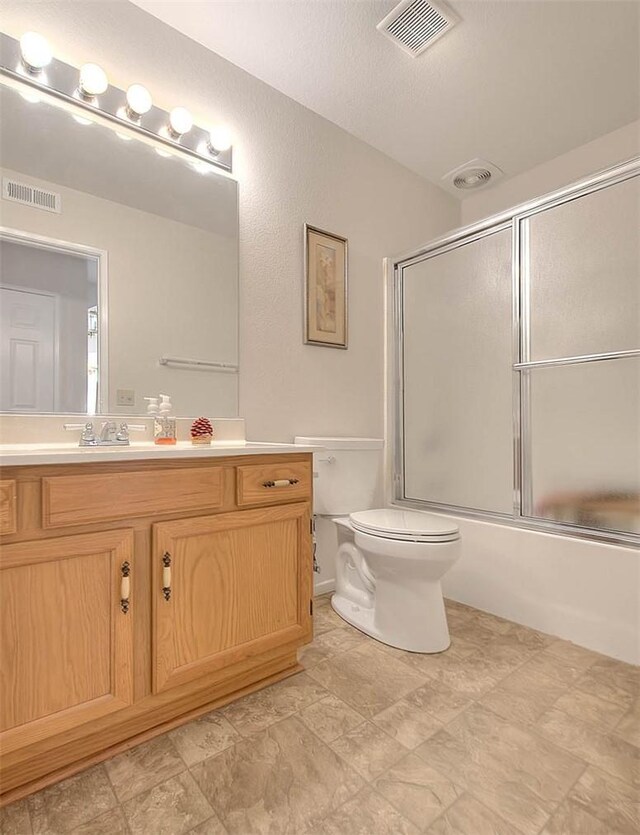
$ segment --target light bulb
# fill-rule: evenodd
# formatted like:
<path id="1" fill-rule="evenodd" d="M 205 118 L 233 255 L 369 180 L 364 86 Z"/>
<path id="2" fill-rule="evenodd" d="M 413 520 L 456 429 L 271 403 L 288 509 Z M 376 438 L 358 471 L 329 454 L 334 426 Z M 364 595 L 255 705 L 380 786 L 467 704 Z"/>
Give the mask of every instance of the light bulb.
<path id="1" fill-rule="evenodd" d="M 72 114 L 72 118 L 79 124 L 85 126 L 91 125 L 92 121 L 88 119 L 82 117 L 78 115 Z"/>
<path id="2" fill-rule="evenodd" d="M 36 93 L 30 90 L 25 89 L 24 91 L 20 91 L 20 96 L 26 101 L 33 104 L 41 102 L 41 97 Z"/>
<path id="3" fill-rule="evenodd" d="M 203 161 L 197 161 L 190 163 L 192 167 L 195 171 L 201 174 L 206 174 L 210 173 L 212 169 L 210 165 Z"/>
<path id="4" fill-rule="evenodd" d="M 137 84 L 133 84 L 127 90 L 126 97 L 128 110 L 130 118 L 137 119 L 149 111 L 152 106 L 152 98 L 149 92 L 143 85 Z"/>
<path id="5" fill-rule="evenodd" d="M 171 157 L 172 155 L 171 153 L 160 148 L 156 147 L 154 150 L 160 157 L 167 158 Z"/>
<path id="6" fill-rule="evenodd" d="M 102 94 L 108 89 L 108 81 L 107 76 L 103 69 L 98 65 L 94 63 L 87 63 L 82 66 L 80 70 L 79 81 L 79 89 L 82 94 L 89 97 L 94 97 Z"/>
<path id="7" fill-rule="evenodd" d="M 185 107 L 176 107 L 171 110 L 169 117 L 169 127 L 172 134 L 177 137 L 187 133 L 190 131 L 193 125 L 193 118 L 190 112 Z"/>
<path id="8" fill-rule="evenodd" d="M 231 134 L 225 126 L 220 126 L 212 129 L 209 135 L 209 151 L 215 155 L 221 152 L 228 150 L 232 144 Z"/>
<path id="9" fill-rule="evenodd" d="M 52 58 L 52 51 L 46 39 L 42 35 L 31 31 L 24 34 L 20 40 L 20 46 L 22 59 L 25 66 L 32 72 L 39 72 L 51 62 Z"/>

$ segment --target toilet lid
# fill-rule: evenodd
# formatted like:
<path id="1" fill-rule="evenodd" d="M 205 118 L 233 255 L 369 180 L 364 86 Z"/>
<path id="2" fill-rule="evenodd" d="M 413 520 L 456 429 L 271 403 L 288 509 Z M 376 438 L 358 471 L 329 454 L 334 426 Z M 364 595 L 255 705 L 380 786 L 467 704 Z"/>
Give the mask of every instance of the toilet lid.
<path id="1" fill-rule="evenodd" d="M 459 528 L 450 520 L 428 514 L 423 512 L 393 508 L 387 508 L 356 512 L 350 515 L 350 521 L 354 529 L 376 536 L 414 541 L 430 541 L 435 542 L 450 541 L 459 537 Z"/>

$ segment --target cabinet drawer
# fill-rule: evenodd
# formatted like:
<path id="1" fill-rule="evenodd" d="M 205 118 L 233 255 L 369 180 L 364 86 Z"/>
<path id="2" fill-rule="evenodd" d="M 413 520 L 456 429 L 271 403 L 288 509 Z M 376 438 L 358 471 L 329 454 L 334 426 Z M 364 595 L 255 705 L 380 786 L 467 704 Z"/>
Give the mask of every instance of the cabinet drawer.
<path id="1" fill-rule="evenodd" d="M 116 519 L 219 508 L 223 501 L 223 467 L 206 467 L 88 475 L 48 477 L 42 479 L 43 527 L 48 529 Z"/>
<path id="2" fill-rule="evenodd" d="M 0 534 L 10 534 L 15 533 L 17 529 L 16 512 L 16 480 L 0 480 Z"/>
<path id="3" fill-rule="evenodd" d="M 311 463 L 305 461 L 287 462 L 270 464 L 237 466 L 237 506 L 268 505 L 294 501 L 298 499 L 308 499 L 311 494 Z"/>

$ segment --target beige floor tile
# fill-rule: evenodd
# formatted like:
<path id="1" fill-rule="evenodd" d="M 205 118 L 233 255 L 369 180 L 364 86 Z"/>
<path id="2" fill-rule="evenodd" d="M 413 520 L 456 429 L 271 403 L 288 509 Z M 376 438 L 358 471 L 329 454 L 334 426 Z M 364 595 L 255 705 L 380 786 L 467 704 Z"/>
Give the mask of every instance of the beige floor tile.
<path id="1" fill-rule="evenodd" d="M 333 592 L 327 594 L 321 595 L 314 597 L 314 611 L 325 606 L 329 606 Z"/>
<path id="2" fill-rule="evenodd" d="M 188 772 L 184 772 L 131 799 L 122 806 L 132 835 L 183 835 L 212 816 L 213 810 L 203 795 L 192 776 Z"/>
<path id="3" fill-rule="evenodd" d="M 364 721 L 364 717 L 344 702 L 333 695 L 329 695 L 299 712 L 299 717 L 309 729 L 325 742 L 329 743 L 358 726 Z"/>
<path id="4" fill-rule="evenodd" d="M 619 831 L 631 835 L 640 832 L 640 795 L 637 790 L 620 780 L 590 765 L 570 793 L 568 799 L 595 817 Z"/>
<path id="5" fill-rule="evenodd" d="M 540 835 L 622 835 L 619 831 L 614 829 L 610 824 L 604 823 L 568 799 L 562 803 L 554 813 Z"/>
<path id="6" fill-rule="evenodd" d="M 453 642 L 457 641 L 462 641 L 467 645 L 480 649 L 487 646 L 497 637 L 497 633 L 483 625 L 478 620 L 478 616 L 466 621 L 459 625 L 453 625 L 451 630 Z"/>
<path id="7" fill-rule="evenodd" d="M 349 625 L 328 605 L 314 608 L 313 623 L 314 631 L 314 635 L 317 636 L 336 628 L 343 628 Z"/>
<path id="8" fill-rule="evenodd" d="M 640 699 L 635 699 L 629 710 L 623 716 L 614 731 L 615 735 L 640 748 Z"/>
<path id="9" fill-rule="evenodd" d="M 372 721 L 409 750 L 414 748 L 442 728 L 442 724 L 427 712 L 424 708 L 409 697 L 405 697 L 375 716 Z"/>
<path id="10" fill-rule="evenodd" d="M 571 716 L 556 708 L 550 708 L 535 725 L 536 731 L 562 748 L 632 785 L 640 788 L 640 749 L 613 735 L 601 732 L 591 724 Z"/>
<path id="11" fill-rule="evenodd" d="M 603 656 L 599 656 L 598 660 L 590 667 L 591 673 L 597 678 L 611 682 L 617 687 L 627 692 L 634 698 L 640 697 L 640 667 L 625 663 L 621 661 Z"/>
<path id="12" fill-rule="evenodd" d="M 587 656 L 570 658 L 561 657 L 552 651 L 554 645 L 551 646 L 537 653 L 527 660 L 522 668 L 530 671 L 534 674 L 538 673 L 557 680 L 563 684 L 570 685 L 577 681 L 592 662 Z"/>
<path id="13" fill-rule="evenodd" d="M 583 761 L 530 731 L 503 720 L 480 705 L 474 705 L 446 726 L 448 732 L 462 740 L 470 752 L 478 758 L 489 757 L 492 768 L 498 768 L 506 779 L 511 780 L 516 775 L 519 782 L 539 798 L 544 807 L 550 810 L 563 798 L 584 770 L 585 765 Z"/>
<path id="14" fill-rule="evenodd" d="M 303 647 L 299 652 L 299 661 L 306 668 L 313 666 L 338 654 L 349 650 L 366 641 L 366 636 L 354 629 L 350 628 L 336 628 L 316 636 L 313 642 Z"/>
<path id="15" fill-rule="evenodd" d="M 108 775 L 118 799 L 123 802 L 185 770 L 185 765 L 176 750 L 168 735 L 162 735 L 142 744 L 105 762 Z"/>
<path id="16" fill-rule="evenodd" d="M 3 835 L 31 835 L 32 831 L 28 807 L 28 798 L 10 804 L 0 809 L 0 832 Z"/>
<path id="17" fill-rule="evenodd" d="M 467 696 L 477 698 L 492 689 L 501 679 L 505 677 L 508 671 L 498 670 L 494 662 L 479 655 L 473 655 L 466 658 L 454 661 L 447 665 L 442 667 L 433 673 L 433 678 L 454 690 Z"/>
<path id="18" fill-rule="evenodd" d="M 305 831 L 305 835 L 418 835 L 419 830 L 385 799 L 378 794 L 367 788 L 319 823 L 311 826 Z"/>
<path id="19" fill-rule="evenodd" d="M 549 817 L 549 804 L 543 801 L 521 780 L 515 770 L 482 749 L 478 749 L 451 735 L 446 730 L 436 734 L 416 749 L 416 754 L 427 763 L 455 783 L 473 792 L 474 796 L 482 799 L 483 803 L 513 826 L 514 830 L 525 835 L 536 835 Z"/>
<path id="20" fill-rule="evenodd" d="M 325 662 L 309 670 L 308 674 L 334 694 L 367 717 L 372 717 L 425 682 L 426 677 L 411 670 L 403 663 L 368 642 Z"/>
<path id="21" fill-rule="evenodd" d="M 576 667 L 586 669 L 604 656 L 568 641 L 560 639 L 554 639 L 548 648 L 549 653 L 564 661 Z"/>
<path id="22" fill-rule="evenodd" d="M 100 815 L 92 820 L 73 829 L 70 835 L 129 835 L 129 831 L 122 808 L 119 806 Z"/>
<path id="23" fill-rule="evenodd" d="M 471 795 L 466 792 L 436 820 L 427 830 L 428 835 L 519 835 L 513 824 L 506 821 Z"/>
<path id="24" fill-rule="evenodd" d="M 480 699 L 480 703 L 505 719 L 517 723 L 529 724 L 535 721 L 567 691 L 566 685 L 554 679 L 526 668 L 521 667 L 501 681 L 490 691 Z"/>
<path id="25" fill-rule="evenodd" d="M 267 727 L 291 715 L 328 695 L 326 690 L 306 673 L 300 673 L 261 690 L 257 691 L 222 708 L 220 712 L 241 735 L 246 736 L 263 730 Z"/>
<path id="26" fill-rule="evenodd" d="M 406 748 L 372 723 L 366 722 L 333 741 L 330 746 L 342 759 L 365 779 L 369 781 L 373 780 L 397 762 L 407 753 Z"/>
<path id="27" fill-rule="evenodd" d="M 519 645 L 524 649 L 535 651 L 546 648 L 550 646 L 557 641 L 556 637 L 525 626 L 520 624 L 512 623 L 510 630 L 503 638 L 515 645 Z"/>
<path id="28" fill-rule="evenodd" d="M 169 736 L 175 747 L 188 767 L 218 753 L 234 744 L 241 738 L 239 734 L 225 717 L 217 710 L 177 728 L 170 732 Z"/>
<path id="29" fill-rule="evenodd" d="M 43 790 L 29 797 L 29 808 L 34 835 L 56 833 L 67 833 L 117 805 L 116 799 L 103 765 L 98 765 Z"/>
<path id="30" fill-rule="evenodd" d="M 414 754 L 409 754 L 375 781 L 374 788 L 408 819 L 418 827 L 421 831 L 434 820 L 463 793 L 462 789 Z"/>
<path id="31" fill-rule="evenodd" d="M 473 623 L 483 628 L 488 630 L 496 635 L 504 635 L 512 629 L 513 623 L 493 614 L 479 610 L 476 610 L 473 616 Z"/>
<path id="32" fill-rule="evenodd" d="M 217 816 L 218 815 L 213 815 L 213 816 L 194 828 L 189 833 L 189 835 L 227 835 L 227 831 Z"/>
<path id="33" fill-rule="evenodd" d="M 560 710 L 575 718 L 593 725 L 605 732 L 612 730 L 618 723 L 624 715 L 625 709 L 620 705 L 585 692 L 577 688 L 572 688 L 559 698 L 554 706 Z"/>
<path id="34" fill-rule="evenodd" d="M 302 833 L 310 820 L 324 817 L 360 790 L 364 782 L 347 764 L 322 742 L 296 717 L 290 717 L 269 727 L 216 756 L 193 767 L 191 771 L 202 791 L 231 835 L 248 835 L 252 833 Z"/>
<path id="35" fill-rule="evenodd" d="M 602 674 L 600 670 L 594 672 L 591 668 L 586 671 L 576 682 L 576 687 L 586 692 L 596 696 L 616 703 L 627 709 L 631 708 L 634 700 L 634 694 L 624 687 L 619 686 L 614 679 Z"/>
<path id="36" fill-rule="evenodd" d="M 443 682 L 435 679 L 430 679 L 421 687 L 406 696 L 408 702 L 425 711 L 442 723 L 447 723 L 472 703 L 472 698 L 451 688 Z"/>

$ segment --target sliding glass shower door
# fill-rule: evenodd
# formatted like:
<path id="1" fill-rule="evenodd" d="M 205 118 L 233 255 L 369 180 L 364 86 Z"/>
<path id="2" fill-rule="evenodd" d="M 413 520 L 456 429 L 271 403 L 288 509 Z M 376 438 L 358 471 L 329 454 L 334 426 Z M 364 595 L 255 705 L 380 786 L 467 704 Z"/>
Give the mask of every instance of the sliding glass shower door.
<path id="1" fill-rule="evenodd" d="M 511 515 L 513 508 L 512 378 L 512 236 L 510 224 L 408 265 L 403 269 L 404 375 L 404 460 L 405 494 L 406 498 Z"/>
<path id="2" fill-rule="evenodd" d="M 398 393 L 395 499 L 408 504 L 512 520 L 521 525 L 630 542 L 640 533 L 640 160 L 576 189 L 559 193 L 478 228 L 473 234 L 459 233 L 395 265 L 398 336 Z"/>

